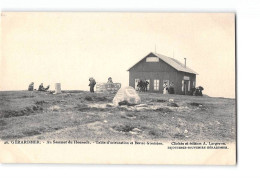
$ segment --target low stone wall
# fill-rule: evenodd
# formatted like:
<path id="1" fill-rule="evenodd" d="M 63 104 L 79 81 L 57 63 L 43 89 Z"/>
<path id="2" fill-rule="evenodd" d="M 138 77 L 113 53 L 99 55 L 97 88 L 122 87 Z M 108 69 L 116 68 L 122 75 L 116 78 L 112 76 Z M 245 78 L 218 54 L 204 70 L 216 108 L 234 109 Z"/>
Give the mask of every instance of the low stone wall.
<path id="1" fill-rule="evenodd" d="M 121 87 L 121 83 L 97 83 L 96 86 L 96 92 L 99 93 L 116 93 Z"/>

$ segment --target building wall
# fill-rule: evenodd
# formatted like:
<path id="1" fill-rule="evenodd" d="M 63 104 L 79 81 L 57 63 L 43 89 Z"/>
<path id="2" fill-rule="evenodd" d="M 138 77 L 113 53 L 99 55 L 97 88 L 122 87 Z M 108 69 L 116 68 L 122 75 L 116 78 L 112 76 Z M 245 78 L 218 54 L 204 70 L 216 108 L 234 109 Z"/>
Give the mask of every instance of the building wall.
<path id="1" fill-rule="evenodd" d="M 194 74 L 192 74 L 184 72 L 178 72 L 178 76 L 176 82 L 174 82 L 178 85 L 174 85 L 177 87 L 175 90 L 177 94 L 184 94 L 184 91 L 182 91 L 182 81 L 184 80 L 184 76 L 186 76 L 190 78 L 190 90 L 193 86 L 194 88 L 196 85 L 196 75 Z M 195 86 L 193 84 L 193 82 L 195 82 Z"/>
<path id="2" fill-rule="evenodd" d="M 183 81 L 185 75 L 190 78 L 190 90 L 193 86 L 193 82 L 197 83 L 196 82 L 196 75 L 194 74 L 187 73 L 178 71 L 173 68 L 162 60 L 159 60 L 159 62 L 146 62 L 146 57 L 143 59 L 129 70 L 129 86 L 135 87 L 135 79 L 145 80 L 150 79 L 150 87 L 149 92 L 157 92 L 162 93 L 163 91 L 163 80 L 169 80 L 169 83 L 173 82 L 175 87 L 175 93 L 178 94 L 183 94 L 182 87 L 182 79 Z M 154 81 L 155 79 L 159 79 L 159 91 L 155 91 L 154 88 Z M 148 55 L 151 56 L 153 55 Z"/>

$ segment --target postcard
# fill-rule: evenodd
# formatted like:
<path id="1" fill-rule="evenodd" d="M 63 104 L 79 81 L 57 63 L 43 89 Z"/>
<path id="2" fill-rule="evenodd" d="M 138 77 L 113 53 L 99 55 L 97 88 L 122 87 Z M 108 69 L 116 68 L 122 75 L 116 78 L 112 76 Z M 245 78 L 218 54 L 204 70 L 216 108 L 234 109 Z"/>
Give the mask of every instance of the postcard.
<path id="1" fill-rule="evenodd" d="M 1 12 L 0 107 L 0 163 L 74 163 L 97 164 L 167 164 L 190 165 L 236 165 L 236 159 L 236 67 L 235 44 L 236 40 L 235 13 L 194 13 L 110 12 Z"/>

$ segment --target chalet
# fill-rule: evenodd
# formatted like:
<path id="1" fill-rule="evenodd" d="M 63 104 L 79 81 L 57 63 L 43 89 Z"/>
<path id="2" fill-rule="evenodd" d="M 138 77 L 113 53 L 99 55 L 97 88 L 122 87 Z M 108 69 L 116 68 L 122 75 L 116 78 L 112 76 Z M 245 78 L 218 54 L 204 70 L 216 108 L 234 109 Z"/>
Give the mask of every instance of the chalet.
<path id="1" fill-rule="evenodd" d="M 139 61 L 129 69 L 128 68 L 129 74 L 129 85 L 137 89 L 137 85 L 140 80 L 145 80 L 149 82 L 147 89 L 150 92 L 157 92 L 162 93 L 163 87 L 165 81 L 168 85 L 173 82 L 176 95 L 177 94 L 188 94 L 192 87 L 196 87 L 196 75 L 198 75 L 196 72 L 186 66 L 186 59 L 184 65 L 175 59 L 156 53 L 151 52 L 146 56 Z"/>

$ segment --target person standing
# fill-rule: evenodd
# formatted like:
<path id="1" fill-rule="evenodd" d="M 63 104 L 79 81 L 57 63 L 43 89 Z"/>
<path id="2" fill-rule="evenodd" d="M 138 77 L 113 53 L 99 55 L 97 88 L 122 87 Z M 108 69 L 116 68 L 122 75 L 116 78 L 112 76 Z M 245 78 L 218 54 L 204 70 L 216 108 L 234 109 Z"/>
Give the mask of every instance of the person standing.
<path id="1" fill-rule="evenodd" d="M 96 83 L 95 79 L 91 77 L 90 79 L 89 77 L 89 80 L 90 92 L 94 93 L 94 87 Z"/>
<path id="2" fill-rule="evenodd" d="M 163 94 L 167 94 L 168 92 L 168 87 L 167 82 L 164 82 L 163 87 Z"/>
<path id="3" fill-rule="evenodd" d="M 110 78 L 109 76 L 107 84 L 108 83 L 110 84 L 113 83 L 111 76 Z"/>
<path id="4" fill-rule="evenodd" d="M 175 94 L 174 85 L 174 83 L 172 81 L 171 83 L 168 90 L 169 94 Z"/>
<path id="5" fill-rule="evenodd" d="M 149 84 L 149 83 L 145 78 L 145 85 L 144 83 L 145 90 L 143 91 L 147 92 L 147 88 Z"/>

